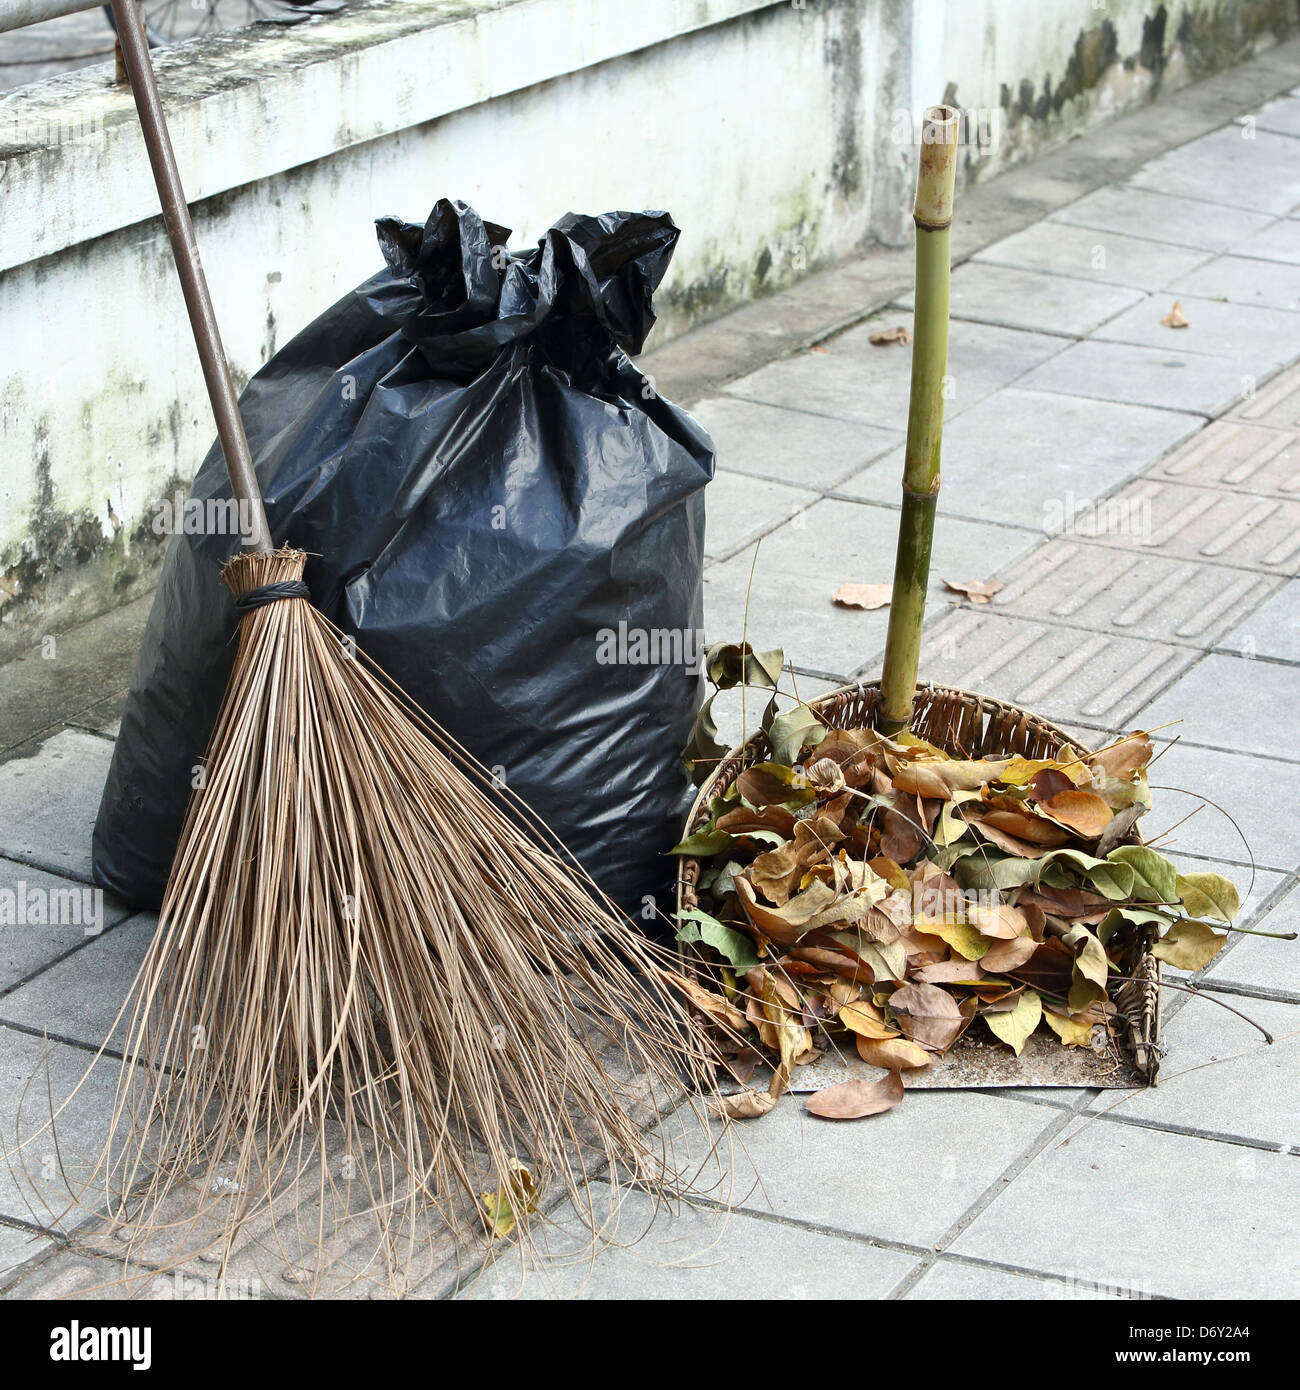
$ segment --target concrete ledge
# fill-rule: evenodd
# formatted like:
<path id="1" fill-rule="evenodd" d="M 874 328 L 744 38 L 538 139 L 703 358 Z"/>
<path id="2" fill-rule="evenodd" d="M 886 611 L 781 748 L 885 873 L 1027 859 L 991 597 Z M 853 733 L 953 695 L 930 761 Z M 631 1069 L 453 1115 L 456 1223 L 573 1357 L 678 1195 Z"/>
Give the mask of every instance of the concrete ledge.
<path id="1" fill-rule="evenodd" d="M 191 203 L 467 108 L 773 5 L 784 0 L 675 0 L 613 6 L 597 0 L 402 0 L 352 9 L 287 31 L 256 27 L 160 51 L 154 56 L 160 90 Z M 4 170 L 5 217 L 0 222 L 0 271 L 156 216 L 157 201 L 129 90 L 114 84 L 112 64 L 104 64 L 15 93 L 0 104 L 0 157 Z"/>

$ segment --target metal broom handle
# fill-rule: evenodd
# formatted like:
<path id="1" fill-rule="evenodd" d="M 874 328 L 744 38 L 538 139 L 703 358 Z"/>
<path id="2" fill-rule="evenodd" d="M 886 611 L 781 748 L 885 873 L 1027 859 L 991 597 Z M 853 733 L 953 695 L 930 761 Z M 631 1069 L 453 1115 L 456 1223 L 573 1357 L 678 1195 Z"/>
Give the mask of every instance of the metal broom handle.
<path id="1" fill-rule="evenodd" d="M 244 538 L 247 549 L 261 554 L 272 551 L 270 531 L 236 397 L 159 96 L 143 26 L 135 0 L 111 0 L 124 67 L 129 78 L 212 409 L 234 496 L 250 519 L 251 533 Z"/>

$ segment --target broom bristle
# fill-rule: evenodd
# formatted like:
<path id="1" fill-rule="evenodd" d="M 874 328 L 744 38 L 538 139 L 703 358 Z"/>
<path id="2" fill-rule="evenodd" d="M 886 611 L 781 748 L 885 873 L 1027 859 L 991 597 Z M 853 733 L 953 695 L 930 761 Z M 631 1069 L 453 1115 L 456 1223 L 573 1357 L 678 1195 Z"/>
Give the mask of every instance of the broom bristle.
<path id="1" fill-rule="evenodd" d="M 589 1213 L 588 1179 L 600 1166 L 660 1194 L 689 1186 L 646 1123 L 708 1085 L 713 1055 L 684 1001 L 661 972 L 668 954 L 646 942 L 537 828 L 527 833 L 503 811 L 488 775 L 367 663 L 305 598 L 274 601 L 242 616 L 237 659 L 205 761 L 205 784 L 192 797 L 155 936 L 134 987 L 114 1127 L 127 1135 L 100 1158 L 121 1220 L 153 1238 L 179 1189 L 194 1205 L 179 1232 L 205 1230 L 202 1248 L 230 1250 L 250 1217 L 299 1205 L 305 1189 L 326 1253 L 333 1213 L 370 1213 L 391 1278 L 400 1283 L 427 1208 L 494 1229 L 506 1198 L 527 1240 L 530 1193 L 563 1194 Z M 235 557 L 222 575 L 235 595 L 302 576 L 302 551 Z"/>

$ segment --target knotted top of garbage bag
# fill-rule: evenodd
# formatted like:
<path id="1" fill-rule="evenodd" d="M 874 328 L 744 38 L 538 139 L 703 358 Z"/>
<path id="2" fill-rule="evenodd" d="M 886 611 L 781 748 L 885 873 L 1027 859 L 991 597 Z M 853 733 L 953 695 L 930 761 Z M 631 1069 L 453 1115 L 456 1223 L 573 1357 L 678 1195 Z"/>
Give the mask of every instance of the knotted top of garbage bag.
<path id="1" fill-rule="evenodd" d="M 387 216 L 377 221 L 378 238 L 394 282 L 418 293 L 418 300 L 402 295 L 400 305 L 374 286 L 373 305 L 380 314 L 402 316 L 402 332 L 435 367 L 480 366 L 494 359 L 507 344 L 531 336 L 558 343 L 615 344 L 630 355 L 639 352 L 655 320 L 651 298 L 665 272 L 680 232 L 665 212 L 612 212 L 597 217 L 569 213 L 548 230 L 537 246 L 521 254 L 506 249 L 510 230 L 486 221 L 464 202 L 440 199 L 423 226 Z M 574 333 L 575 321 L 586 319 L 588 332 Z M 592 324 L 605 330 L 593 335 Z"/>

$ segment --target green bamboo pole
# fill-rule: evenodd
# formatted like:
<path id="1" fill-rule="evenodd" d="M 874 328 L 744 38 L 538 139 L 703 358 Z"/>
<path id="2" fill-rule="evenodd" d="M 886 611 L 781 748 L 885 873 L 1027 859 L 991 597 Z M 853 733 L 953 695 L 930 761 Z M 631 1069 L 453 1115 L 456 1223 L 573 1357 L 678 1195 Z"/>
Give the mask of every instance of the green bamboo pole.
<path id="1" fill-rule="evenodd" d="M 958 112 L 940 105 L 925 112 L 914 213 L 916 232 L 916 284 L 910 401 L 898 544 L 883 670 L 880 728 L 890 735 L 906 728 L 911 721 L 940 478 L 940 460 L 943 414 L 943 383 L 947 362 L 950 268 L 950 230 L 956 172 Z"/>

